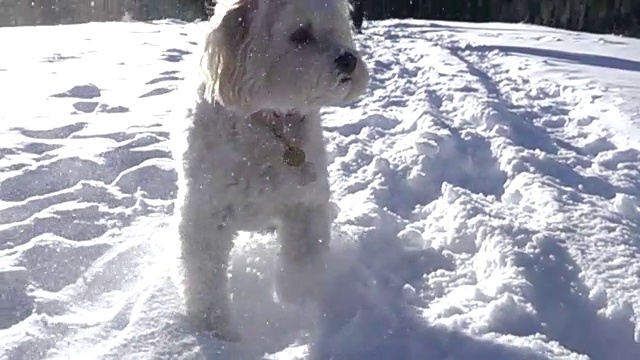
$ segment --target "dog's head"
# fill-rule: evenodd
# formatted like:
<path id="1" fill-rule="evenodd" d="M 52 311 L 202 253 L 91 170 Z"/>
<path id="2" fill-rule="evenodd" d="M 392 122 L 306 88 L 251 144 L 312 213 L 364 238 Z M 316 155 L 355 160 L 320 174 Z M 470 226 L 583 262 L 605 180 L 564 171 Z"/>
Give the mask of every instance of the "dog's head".
<path id="1" fill-rule="evenodd" d="M 364 92 L 369 82 L 368 70 L 354 46 L 347 0 L 218 0 L 211 22 L 212 26 L 207 35 L 202 65 L 206 76 L 207 96 L 226 106 L 246 113 L 264 109 L 285 110 L 302 110 L 352 101 Z"/>

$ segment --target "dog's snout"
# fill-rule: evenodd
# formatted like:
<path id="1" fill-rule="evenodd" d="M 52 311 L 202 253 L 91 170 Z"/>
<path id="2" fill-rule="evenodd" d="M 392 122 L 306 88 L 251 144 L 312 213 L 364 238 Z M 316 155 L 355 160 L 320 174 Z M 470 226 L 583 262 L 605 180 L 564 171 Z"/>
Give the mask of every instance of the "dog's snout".
<path id="1" fill-rule="evenodd" d="M 356 67 L 357 63 L 357 58 L 353 53 L 349 52 L 343 52 L 335 59 L 335 63 L 338 70 L 341 74 L 349 75 L 353 73 Z"/>

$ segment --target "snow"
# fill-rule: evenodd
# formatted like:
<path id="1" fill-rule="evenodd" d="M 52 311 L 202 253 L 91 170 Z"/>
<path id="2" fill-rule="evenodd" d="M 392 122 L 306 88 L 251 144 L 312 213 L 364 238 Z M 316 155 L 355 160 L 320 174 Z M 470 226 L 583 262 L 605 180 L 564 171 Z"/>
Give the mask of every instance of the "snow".
<path id="1" fill-rule="evenodd" d="M 282 306 L 273 297 L 274 240 L 268 235 L 241 233 L 233 254 L 234 309 L 245 341 L 228 345 L 204 333 L 195 333 L 185 325 L 181 298 L 172 280 L 176 241 L 171 229 L 176 177 L 170 149 L 170 129 L 184 115 L 205 24 L 166 20 L 147 23 L 101 23 L 0 29 L 0 100 L 0 322 L 0 359 L 414 359 L 512 359 L 640 359 L 640 39 L 571 32 L 527 25 L 388 20 L 368 23 L 358 42 L 373 73 L 368 93 L 356 102 L 324 110 L 333 196 L 338 208 L 329 289 L 317 308 Z"/>

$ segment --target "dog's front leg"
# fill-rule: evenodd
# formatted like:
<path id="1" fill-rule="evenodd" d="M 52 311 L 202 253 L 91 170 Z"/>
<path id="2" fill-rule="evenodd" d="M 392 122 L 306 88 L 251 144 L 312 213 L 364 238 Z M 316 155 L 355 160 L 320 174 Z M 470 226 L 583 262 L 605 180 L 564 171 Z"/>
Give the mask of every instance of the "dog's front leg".
<path id="1" fill-rule="evenodd" d="M 196 324 L 198 328 L 212 331 L 218 338 L 229 341 L 240 341 L 240 335 L 236 328 L 231 316 L 229 283 L 227 274 L 230 252 L 232 248 L 235 232 L 221 221 L 224 216 L 213 210 L 204 199 L 209 197 L 190 193 L 185 199 L 179 228 L 181 239 L 181 253 L 184 275 L 184 291 L 187 313 Z"/>
<path id="2" fill-rule="evenodd" d="M 279 257 L 279 269 L 276 281 L 278 296 L 289 303 L 299 303 L 316 298 L 321 290 L 323 283 L 326 257 L 331 239 L 331 212 L 328 204 L 309 205 L 303 204 L 297 204 L 287 208 L 281 216 L 280 223 L 277 229 L 277 236 L 281 246 L 281 251 Z"/>

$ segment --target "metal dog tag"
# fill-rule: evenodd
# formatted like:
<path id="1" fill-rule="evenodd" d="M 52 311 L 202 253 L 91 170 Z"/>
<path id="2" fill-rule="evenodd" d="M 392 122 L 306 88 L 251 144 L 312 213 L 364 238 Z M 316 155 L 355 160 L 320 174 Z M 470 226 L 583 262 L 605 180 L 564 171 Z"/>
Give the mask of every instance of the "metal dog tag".
<path id="1" fill-rule="evenodd" d="M 306 155 L 304 151 L 299 147 L 292 146 L 288 146 L 284 152 L 282 157 L 285 164 L 290 166 L 297 167 L 301 166 L 305 163 L 306 159 Z"/>

